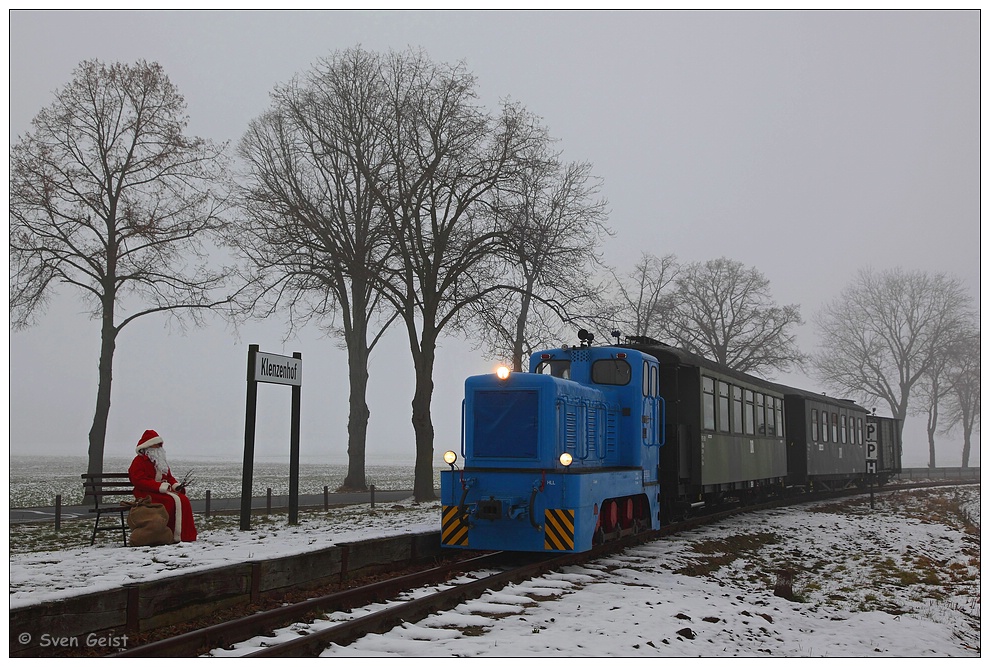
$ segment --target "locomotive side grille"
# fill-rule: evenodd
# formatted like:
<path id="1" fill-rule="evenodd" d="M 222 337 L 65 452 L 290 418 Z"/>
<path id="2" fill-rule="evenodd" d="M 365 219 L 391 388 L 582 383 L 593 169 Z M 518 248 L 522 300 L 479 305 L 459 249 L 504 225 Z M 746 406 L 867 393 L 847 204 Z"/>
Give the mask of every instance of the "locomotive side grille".
<path id="1" fill-rule="evenodd" d="M 575 510 L 545 509 L 544 526 L 545 537 L 544 550 L 574 550 L 574 533 L 575 529 L 574 518 Z"/>
<path id="2" fill-rule="evenodd" d="M 462 511 L 459 506 L 442 506 L 442 519 L 441 544 L 446 546 L 467 547 L 468 543 L 469 526 L 467 514 Z"/>
<path id="3" fill-rule="evenodd" d="M 586 428 L 588 448 L 593 452 L 597 453 L 600 447 L 599 436 L 599 411 L 596 405 L 591 405 L 587 411 L 587 424 Z"/>
<path id="4" fill-rule="evenodd" d="M 577 451 L 577 414 L 573 407 L 568 404 L 565 408 L 564 443 L 564 451 Z"/>
<path id="5" fill-rule="evenodd" d="M 612 410 L 608 410 L 606 414 L 606 451 L 610 454 L 615 452 L 617 440 L 618 426 L 618 413 Z"/>

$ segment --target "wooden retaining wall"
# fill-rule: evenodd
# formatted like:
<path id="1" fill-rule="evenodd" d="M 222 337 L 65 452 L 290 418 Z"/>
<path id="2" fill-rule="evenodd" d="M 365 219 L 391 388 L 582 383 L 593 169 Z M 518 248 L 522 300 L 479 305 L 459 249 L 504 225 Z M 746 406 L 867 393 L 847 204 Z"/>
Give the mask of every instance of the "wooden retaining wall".
<path id="1" fill-rule="evenodd" d="M 388 571 L 394 564 L 433 558 L 440 553 L 439 532 L 432 532 L 349 543 L 311 552 L 262 561 L 248 562 L 126 585 L 118 589 L 85 594 L 10 610 L 10 657 L 58 657 L 70 649 L 89 647 L 105 649 L 105 653 L 128 648 L 127 637 L 209 615 L 219 610 L 243 603 L 258 602 L 266 595 L 297 588 L 305 589 L 378 571 Z"/>

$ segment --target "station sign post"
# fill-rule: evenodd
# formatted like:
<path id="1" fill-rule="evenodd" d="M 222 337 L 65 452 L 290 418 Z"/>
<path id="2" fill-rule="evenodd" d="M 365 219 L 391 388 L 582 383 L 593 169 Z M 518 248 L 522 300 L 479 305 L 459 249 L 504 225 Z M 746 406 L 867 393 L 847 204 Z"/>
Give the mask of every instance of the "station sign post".
<path id="1" fill-rule="evenodd" d="M 257 344 L 249 346 L 247 362 L 247 390 L 240 523 L 240 530 L 249 530 L 252 506 L 253 467 L 255 442 L 258 387 L 258 382 L 288 385 L 292 387 L 289 475 L 289 523 L 295 525 L 298 520 L 299 454 L 302 371 L 302 354 L 297 352 L 291 357 L 262 352 Z"/>
<path id="2" fill-rule="evenodd" d="M 877 472 L 878 448 L 877 429 L 878 425 L 876 422 L 868 420 L 865 425 L 866 471 L 869 478 L 870 488 L 870 495 L 871 509 L 874 509 L 874 483 Z"/>

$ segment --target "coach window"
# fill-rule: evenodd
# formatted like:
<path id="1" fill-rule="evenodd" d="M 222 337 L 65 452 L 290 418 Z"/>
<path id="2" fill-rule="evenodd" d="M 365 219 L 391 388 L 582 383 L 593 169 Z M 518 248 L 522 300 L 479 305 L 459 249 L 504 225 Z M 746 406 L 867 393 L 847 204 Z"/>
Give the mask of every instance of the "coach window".
<path id="1" fill-rule="evenodd" d="M 623 359 L 601 359 L 594 362 L 592 366 L 592 381 L 597 384 L 614 385 L 623 386 L 629 384 L 631 377 L 631 367 L 627 361 Z"/>
<path id="2" fill-rule="evenodd" d="M 707 377 L 703 377 L 703 394 L 702 398 L 703 412 L 703 428 L 709 430 L 714 430 L 715 426 L 715 383 L 713 379 Z"/>
<path id="3" fill-rule="evenodd" d="M 819 438 L 818 409 L 811 409 L 811 439 L 813 442 L 817 442 Z"/>
<path id="4" fill-rule="evenodd" d="M 821 438 L 822 442 L 829 442 L 828 419 L 828 412 L 824 410 L 821 413 Z"/>
<path id="5" fill-rule="evenodd" d="M 757 434 L 764 435 L 767 433 L 766 427 L 765 404 L 765 396 L 761 393 L 756 393 L 756 412 L 755 416 L 756 430 Z"/>
<path id="6" fill-rule="evenodd" d="M 856 444 L 860 445 L 864 445 L 863 428 L 863 418 L 858 418 L 855 432 L 856 436 Z"/>
<path id="7" fill-rule="evenodd" d="M 739 386 L 731 385 L 732 403 L 732 431 L 739 434 L 743 433 L 743 401 L 742 390 Z"/>
<path id="8" fill-rule="evenodd" d="M 847 443 L 847 418 L 845 414 L 840 417 L 840 441 L 843 445 Z"/>
<path id="9" fill-rule="evenodd" d="M 754 423 L 755 403 L 754 393 L 750 390 L 745 390 L 744 393 L 745 400 L 744 417 L 744 429 L 746 434 L 751 435 L 755 433 Z"/>
<path id="10" fill-rule="evenodd" d="M 776 423 L 775 398 L 767 395 L 766 402 L 766 419 L 767 423 L 766 430 L 766 434 L 772 436 L 776 435 Z"/>
<path id="11" fill-rule="evenodd" d="M 838 442 L 838 413 L 832 413 L 831 417 L 832 419 L 832 432 L 831 436 L 832 438 L 832 442 Z"/>
<path id="12" fill-rule="evenodd" d="M 775 400 L 776 424 L 776 434 L 779 438 L 784 436 L 783 405 L 783 399 L 777 398 Z"/>
<path id="13" fill-rule="evenodd" d="M 730 430 L 729 416 L 730 412 L 729 385 L 724 382 L 718 382 L 719 389 L 718 404 L 718 431 L 727 432 Z"/>

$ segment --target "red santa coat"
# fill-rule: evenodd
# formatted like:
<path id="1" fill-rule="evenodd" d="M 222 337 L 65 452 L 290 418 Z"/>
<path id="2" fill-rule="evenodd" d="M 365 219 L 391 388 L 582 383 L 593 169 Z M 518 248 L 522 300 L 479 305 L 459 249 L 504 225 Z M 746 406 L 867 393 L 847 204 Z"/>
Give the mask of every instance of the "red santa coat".
<path id="1" fill-rule="evenodd" d="M 168 526 L 172 530 L 175 542 L 190 542 L 196 540 L 197 535 L 190 501 L 183 491 L 175 491 L 174 488 L 178 483 L 169 469 L 164 475 L 156 470 L 153 462 L 142 453 L 138 453 L 129 469 L 129 478 L 134 487 L 135 498 L 151 497 L 151 502 L 163 504 L 169 514 Z M 175 512 L 178 506 L 181 511 Z"/>

